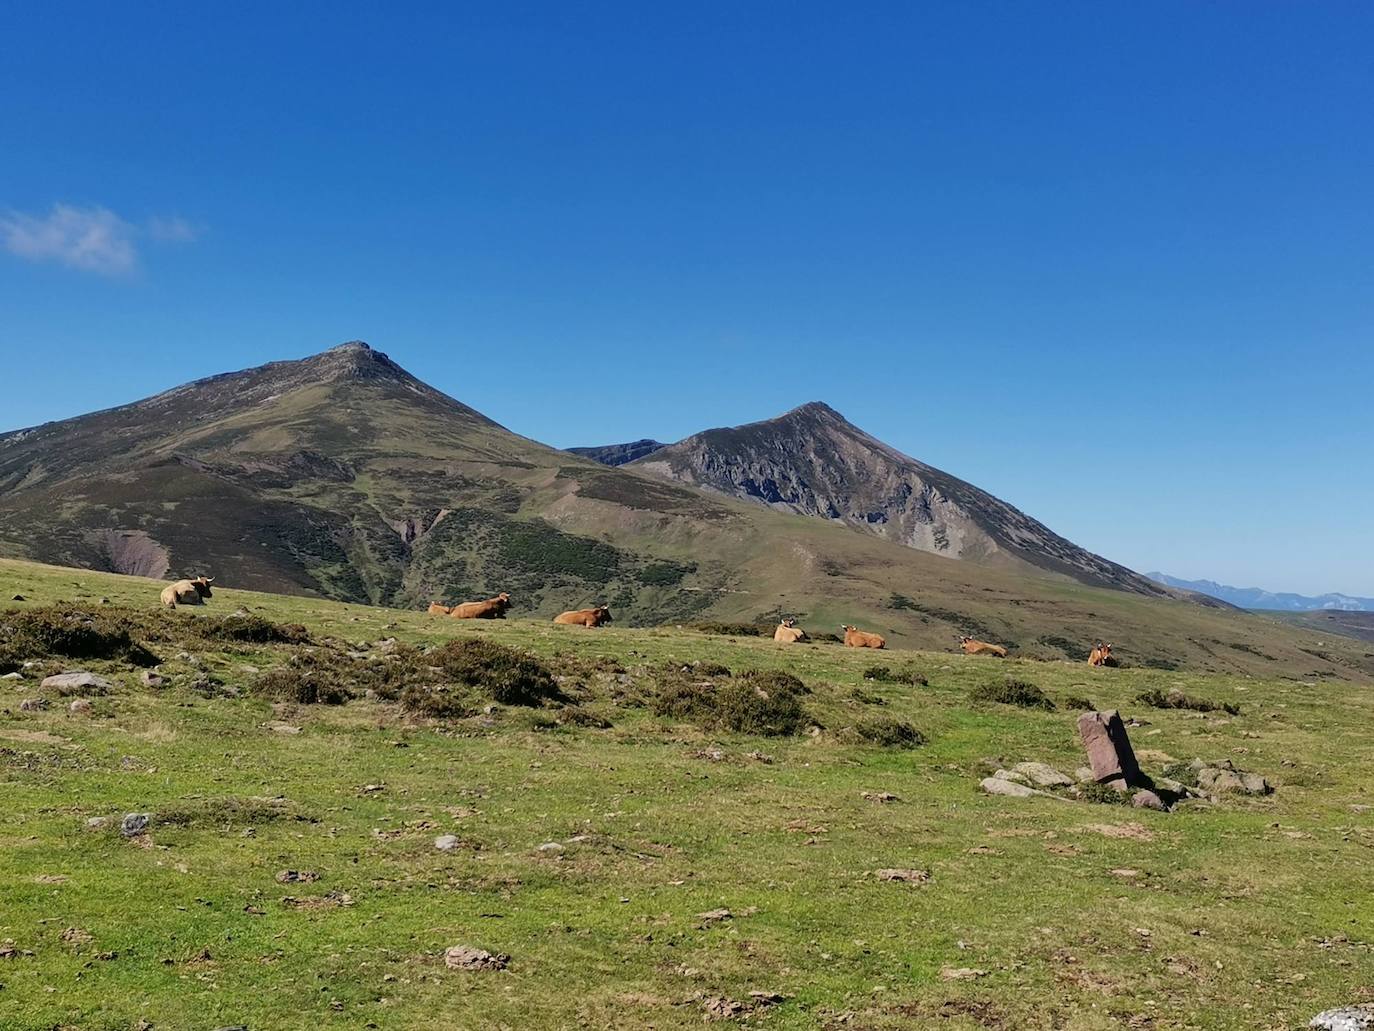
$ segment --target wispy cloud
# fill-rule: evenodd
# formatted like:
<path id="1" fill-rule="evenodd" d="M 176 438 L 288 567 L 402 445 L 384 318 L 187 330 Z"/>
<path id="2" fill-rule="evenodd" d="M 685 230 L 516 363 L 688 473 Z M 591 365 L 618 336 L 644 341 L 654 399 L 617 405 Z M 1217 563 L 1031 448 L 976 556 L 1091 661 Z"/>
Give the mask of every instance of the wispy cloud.
<path id="1" fill-rule="evenodd" d="M 22 259 L 37 262 L 50 261 L 111 277 L 130 276 L 139 268 L 138 240 L 143 236 L 157 243 L 187 243 L 196 239 L 201 231 L 193 223 L 179 216 L 152 216 L 141 227 L 100 206 L 82 207 L 58 203 L 45 216 L 14 211 L 0 212 L 0 248 Z"/>

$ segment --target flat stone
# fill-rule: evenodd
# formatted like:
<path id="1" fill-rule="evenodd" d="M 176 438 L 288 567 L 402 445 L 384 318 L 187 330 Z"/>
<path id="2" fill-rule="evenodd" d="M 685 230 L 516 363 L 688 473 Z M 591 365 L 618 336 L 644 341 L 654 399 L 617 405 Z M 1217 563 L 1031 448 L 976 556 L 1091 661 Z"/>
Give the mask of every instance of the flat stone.
<path id="1" fill-rule="evenodd" d="M 1031 784 L 1030 778 L 1024 774 L 1013 770 L 999 769 L 993 774 L 993 778 L 1027 786 Z"/>
<path id="2" fill-rule="evenodd" d="M 1307 1027 L 1323 1031 L 1371 1031 L 1374 1027 L 1374 1004 L 1358 1004 L 1324 1011 L 1311 1019 Z"/>
<path id="3" fill-rule="evenodd" d="M 461 841 L 456 835 L 450 834 L 439 836 L 434 839 L 434 846 L 437 850 L 444 851 L 451 851 L 457 849 Z"/>
<path id="4" fill-rule="evenodd" d="M 85 825 L 88 830 L 101 830 L 107 828 L 110 823 L 110 817 L 96 816 L 88 818 Z"/>
<path id="5" fill-rule="evenodd" d="M 1014 781 L 997 777 L 987 777 L 980 782 L 980 786 L 984 792 L 994 795 L 1023 798 L 1031 797 L 1040 793 L 1028 785 Z"/>
<path id="6" fill-rule="evenodd" d="M 1012 772 L 1023 775 L 1033 785 L 1046 788 L 1071 786 L 1075 783 L 1073 779 L 1047 764 L 1036 762 L 1023 762 L 1017 764 L 1012 768 Z"/>
<path id="7" fill-rule="evenodd" d="M 103 677 L 84 671 L 71 671 L 47 677 L 41 683 L 41 688 L 56 690 L 60 695 L 79 694 L 105 694 L 112 688 L 111 683 Z"/>
<path id="8" fill-rule="evenodd" d="M 151 670 L 143 670 L 140 674 L 140 681 L 144 686 L 152 688 L 158 688 L 164 686 L 167 682 L 165 677 Z"/>
<path id="9" fill-rule="evenodd" d="M 929 872 L 923 870 L 890 868 L 892 869 L 879 869 L 874 872 L 874 876 L 878 879 L 884 881 L 918 884 L 927 883 L 930 879 Z"/>
<path id="10" fill-rule="evenodd" d="M 0 675 L 0 680 L 9 681 L 21 681 L 24 679 L 22 674 L 16 671 Z"/>

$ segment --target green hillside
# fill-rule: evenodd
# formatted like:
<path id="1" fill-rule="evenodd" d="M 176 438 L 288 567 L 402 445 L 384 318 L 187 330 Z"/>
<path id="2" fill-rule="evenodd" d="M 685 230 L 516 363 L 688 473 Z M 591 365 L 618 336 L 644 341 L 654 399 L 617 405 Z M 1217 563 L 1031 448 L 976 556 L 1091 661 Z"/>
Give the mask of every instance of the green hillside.
<path id="1" fill-rule="evenodd" d="M 1186 601 L 1083 585 L 1075 580 L 938 557 L 816 519 L 773 511 L 624 468 L 609 468 L 525 439 L 427 386 L 366 345 L 350 344 L 316 356 L 198 381 L 129 406 L 0 436 L 0 555 L 154 577 L 208 573 L 236 587 L 414 608 L 510 591 L 515 613 L 538 616 L 603 602 L 628 626 L 713 620 L 768 622 L 784 612 L 831 633 L 843 622 L 864 624 L 907 646 L 946 648 L 959 633 L 987 637 L 1031 655 L 1078 656 L 1096 639 L 1112 640 L 1124 662 L 1141 665 L 1290 675 L 1310 679 L 1360 677 L 1374 670 L 1374 659 L 1355 643 L 1318 648 L 1312 636 L 1256 617 Z"/>
<path id="2" fill-rule="evenodd" d="M 1317 1010 L 1366 997 L 1374 975 L 1374 909 L 1368 906 L 1372 699 L 1368 685 L 970 658 L 939 651 L 864 652 L 667 628 L 586 630 L 529 618 L 479 624 L 316 598 L 220 590 L 203 610 L 161 611 L 154 580 L 0 561 L 0 593 L 0 681 L 0 1026 L 9 1031 L 128 1029 L 644 1027 L 895 1028 L 1227 1029 L 1298 1028 Z M 1156 777 L 1195 758 L 1232 761 L 1275 785 L 1269 797 L 1224 796 L 1159 813 L 1072 797 L 997 798 L 977 790 L 989 770 L 1031 759 L 1071 773 L 1084 760 L 1073 727 L 1084 702 L 1138 719 L 1130 732 L 1144 768 Z M 973 698 L 1010 678 L 1042 690 L 1054 707 L 1022 708 Z M 443 955 L 458 944 L 509 956 L 505 971 L 448 969 Z M 109 689 L 41 688 L 44 675 L 76 668 L 107 678 Z M 1238 712 L 1150 708 L 1139 696 L 1173 691 Z M 728 729 L 782 716 L 785 701 L 796 716 L 775 737 Z M 491 702 L 522 684 L 547 697 L 535 706 Z M 117 828 L 125 813 L 149 813 L 147 830 L 126 839 Z M 519 667 L 501 668 L 495 643 L 515 648 Z"/>

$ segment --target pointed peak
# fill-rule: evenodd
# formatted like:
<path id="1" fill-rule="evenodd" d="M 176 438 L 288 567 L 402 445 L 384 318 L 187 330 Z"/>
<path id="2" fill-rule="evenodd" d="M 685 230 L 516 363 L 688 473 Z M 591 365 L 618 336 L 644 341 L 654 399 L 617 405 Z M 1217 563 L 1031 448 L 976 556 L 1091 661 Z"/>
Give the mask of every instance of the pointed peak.
<path id="1" fill-rule="evenodd" d="M 843 416 L 824 402 L 818 400 L 805 403 L 787 412 L 785 416 L 801 415 L 812 416 L 829 416 L 843 419 Z"/>

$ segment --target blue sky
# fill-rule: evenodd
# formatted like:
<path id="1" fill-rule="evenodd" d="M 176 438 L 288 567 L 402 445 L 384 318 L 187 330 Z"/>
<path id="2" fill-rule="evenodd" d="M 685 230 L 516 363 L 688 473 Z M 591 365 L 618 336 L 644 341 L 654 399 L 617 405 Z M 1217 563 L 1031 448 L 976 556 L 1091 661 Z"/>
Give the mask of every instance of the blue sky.
<path id="1" fill-rule="evenodd" d="M 132 400 L 188 379 L 364 338 L 413 372 L 520 432 L 558 446 L 660 437 L 762 418 L 819 398 L 893 445 L 995 492 L 1081 544 L 1135 567 L 1275 589 L 1373 594 L 1374 155 L 1374 7 L 1363 3 L 698 4 L 309 5 L 233 4 L 211 15 L 176 5 L 8 4 L 0 13 L 0 346 L 6 378 L 0 430 Z"/>

